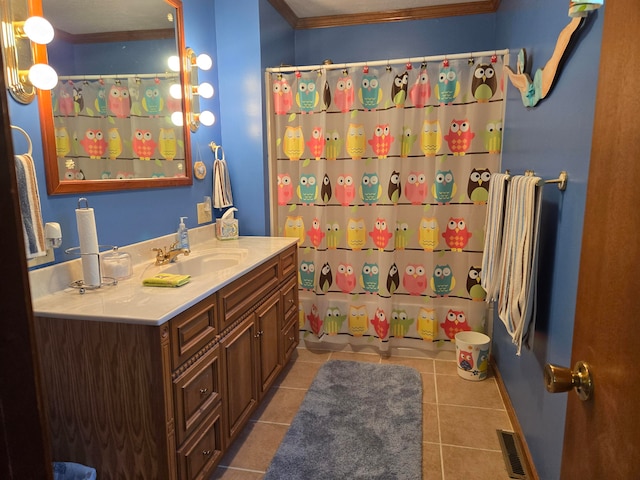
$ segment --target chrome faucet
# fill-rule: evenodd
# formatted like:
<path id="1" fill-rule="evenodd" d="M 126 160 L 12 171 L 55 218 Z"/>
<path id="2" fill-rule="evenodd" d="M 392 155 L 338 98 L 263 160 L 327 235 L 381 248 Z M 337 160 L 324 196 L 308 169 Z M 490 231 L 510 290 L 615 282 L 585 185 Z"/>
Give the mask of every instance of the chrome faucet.
<path id="1" fill-rule="evenodd" d="M 178 244 L 176 241 L 169 249 L 163 248 L 152 248 L 156 253 L 155 265 L 162 265 L 175 262 L 178 255 L 182 254 L 186 256 L 190 255 L 190 249 L 178 248 Z"/>

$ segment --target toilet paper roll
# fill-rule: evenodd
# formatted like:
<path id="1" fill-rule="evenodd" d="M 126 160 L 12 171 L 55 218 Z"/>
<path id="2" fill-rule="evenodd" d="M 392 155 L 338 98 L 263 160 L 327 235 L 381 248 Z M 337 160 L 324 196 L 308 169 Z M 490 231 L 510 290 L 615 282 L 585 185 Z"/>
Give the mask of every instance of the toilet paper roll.
<path id="1" fill-rule="evenodd" d="M 83 275 L 83 281 L 85 285 L 92 286 L 99 286 L 101 282 L 99 263 L 99 247 L 94 212 L 93 208 L 80 208 L 76 210 L 76 217 L 82 263 Z"/>

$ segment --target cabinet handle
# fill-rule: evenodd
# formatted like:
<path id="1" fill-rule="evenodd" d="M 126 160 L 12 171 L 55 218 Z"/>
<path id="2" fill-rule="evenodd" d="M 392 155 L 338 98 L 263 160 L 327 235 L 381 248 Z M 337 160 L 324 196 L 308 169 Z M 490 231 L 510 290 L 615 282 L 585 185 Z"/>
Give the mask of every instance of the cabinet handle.
<path id="1" fill-rule="evenodd" d="M 289 303 L 292 304 L 296 303 L 295 302 L 294 299 L 289 299 Z"/>
<path id="2" fill-rule="evenodd" d="M 262 331 L 258 331 L 254 337 L 254 338 L 258 338 L 262 335 L 263 335 L 264 332 Z"/>
<path id="3" fill-rule="evenodd" d="M 201 395 L 204 395 L 208 393 L 208 388 L 201 388 L 199 391 Z"/>
<path id="4" fill-rule="evenodd" d="M 294 340 L 295 342 L 295 337 L 289 337 L 289 341 L 293 342 Z"/>
<path id="5" fill-rule="evenodd" d="M 211 450 L 203 450 L 202 452 L 203 456 L 210 456 L 212 452 Z"/>

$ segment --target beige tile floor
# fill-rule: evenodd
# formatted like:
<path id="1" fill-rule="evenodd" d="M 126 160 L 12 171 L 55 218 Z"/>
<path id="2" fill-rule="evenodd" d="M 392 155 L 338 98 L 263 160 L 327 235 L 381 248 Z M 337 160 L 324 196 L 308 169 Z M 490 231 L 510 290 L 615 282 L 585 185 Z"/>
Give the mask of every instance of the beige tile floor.
<path id="1" fill-rule="evenodd" d="M 509 480 L 495 429 L 511 430 L 511 425 L 494 377 L 478 382 L 471 382 L 458 377 L 452 353 L 449 359 L 434 359 L 393 356 L 382 360 L 378 354 L 342 352 L 320 352 L 299 348 L 288 366 L 234 444 L 222 459 L 211 480 L 258 480 L 262 478 L 299 407 L 317 371 L 324 362 L 330 359 L 341 359 L 382 363 L 395 363 L 413 367 L 420 371 L 423 381 L 423 479 L 434 480 L 497 480 Z"/>

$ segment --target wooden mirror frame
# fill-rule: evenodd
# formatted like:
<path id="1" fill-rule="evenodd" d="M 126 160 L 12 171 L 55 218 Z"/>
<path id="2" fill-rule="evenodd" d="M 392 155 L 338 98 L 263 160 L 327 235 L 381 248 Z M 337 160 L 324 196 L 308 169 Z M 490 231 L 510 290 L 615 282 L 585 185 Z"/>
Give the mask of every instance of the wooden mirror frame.
<path id="1" fill-rule="evenodd" d="M 55 141 L 52 98 L 50 91 L 37 90 L 38 101 L 47 189 L 48 195 L 126 190 L 150 188 L 188 186 L 193 185 L 190 129 L 188 120 L 190 116 L 190 107 L 186 93 L 190 87 L 186 69 L 184 30 L 183 17 L 183 5 L 181 0 L 163 0 L 176 9 L 176 34 L 178 53 L 182 67 L 180 73 L 180 78 L 184 93 L 182 102 L 185 163 L 185 177 L 170 177 L 135 179 L 86 180 L 70 181 L 60 181 Z M 34 58 L 37 63 L 48 63 L 46 45 L 34 45 Z M 42 0 L 29 0 L 30 14 L 43 16 Z"/>

